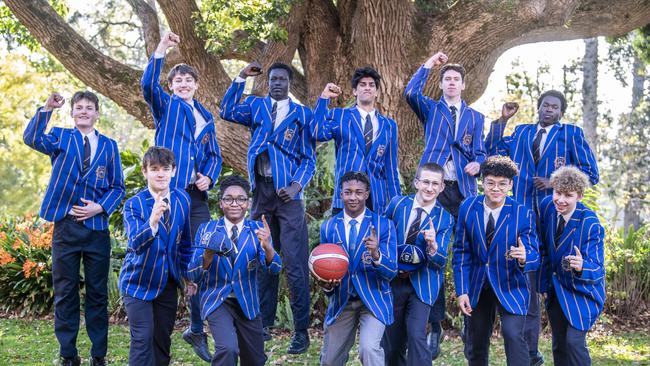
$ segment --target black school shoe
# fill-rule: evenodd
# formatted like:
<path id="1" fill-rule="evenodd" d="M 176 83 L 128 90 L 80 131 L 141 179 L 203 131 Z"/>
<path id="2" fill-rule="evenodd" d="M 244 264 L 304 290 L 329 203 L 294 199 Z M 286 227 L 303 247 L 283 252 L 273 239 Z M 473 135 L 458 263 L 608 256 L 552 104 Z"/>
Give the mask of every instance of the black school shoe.
<path id="1" fill-rule="evenodd" d="M 212 356 L 209 351 L 207 340 L 207 336 L 204 332 L 198 333 L 193 333 L 189 327 L 183 332 L 182 337 L 187 343 L 191 345 L 195 353 L 203 360 L 207 362 L 211 362 Z"/>
<path id="2" fill-rule="evenodd" d="M 308 334 L 306 330 L 296 331 L 293 335 L 289 346 L 286 353 L 293 354 L 301 354 L 306 352 L 309 347 L 310 343 Z"/>
<path id="3" fill-rule="evenodd" d="M 79 356 L 74 356 L 76 357 L 68 358 L 64 358 L 62 357 L 60 361 L 62 366 L 80 366 L 81 362 L 81 360 Z"/>

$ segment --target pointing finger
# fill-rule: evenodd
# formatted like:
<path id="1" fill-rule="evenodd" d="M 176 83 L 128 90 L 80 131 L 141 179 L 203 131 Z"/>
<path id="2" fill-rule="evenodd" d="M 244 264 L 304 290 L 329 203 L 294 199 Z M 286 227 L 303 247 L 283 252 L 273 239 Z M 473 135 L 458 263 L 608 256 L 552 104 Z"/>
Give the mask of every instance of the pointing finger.
<path id="1" fill-rule="evenodd" d="M 574 251 L 575 249 L 576 255 L 574 256 L 581 258 L 581 256 L 582 258 L 581 253 L 577 246 L 574 246 Z"/>
<path id="2" fill-rule="evenodd" d="M 265 215 L 262 215 L 262 221 L 265 229 L 270 230 L 270 228 L 268 222 L 266 220 Z"/>

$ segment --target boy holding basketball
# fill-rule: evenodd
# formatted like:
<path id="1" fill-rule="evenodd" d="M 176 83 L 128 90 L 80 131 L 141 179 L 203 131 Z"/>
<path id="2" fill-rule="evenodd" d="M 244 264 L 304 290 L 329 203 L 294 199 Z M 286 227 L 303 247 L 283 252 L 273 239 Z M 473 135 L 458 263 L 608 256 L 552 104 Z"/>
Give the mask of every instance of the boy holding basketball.
<path id="1" fill-rule="evenodd" d="M 359 172 L 347 172 L 341 177 L 340 184 L 344 210 L 324 222 L 321 227 L 321 243 L 339 243 L 347 253 L 349 260 L 349 270 L 340 281 L 318 281 L 329 298 L 324 327 L 324 338 L 320 361 L 321 365 L 343 365 L 347 362 L 349 351 L 353 346 L 358 324 L 360 324 L 359 356 L 363 365 L 384 365 L 384 353 L 381 342 L 385 327 L 393 322 L 393 300 L 389 286 L 390 282 L 397 273 L 396 254 L 396 236 L 395 229 L 391 221 L 367 209 L 365 205 L 369 195 L 370 182 L 366 174 Z"/>

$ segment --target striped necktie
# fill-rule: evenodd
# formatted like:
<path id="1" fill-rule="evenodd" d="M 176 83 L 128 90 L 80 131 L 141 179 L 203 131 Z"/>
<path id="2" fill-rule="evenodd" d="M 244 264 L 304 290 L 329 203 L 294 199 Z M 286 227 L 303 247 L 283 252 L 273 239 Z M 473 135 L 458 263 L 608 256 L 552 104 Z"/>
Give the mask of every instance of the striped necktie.
<path id="1" fill-rule="evenodd" d="M 373 128 L 370 113 L 368 113 L 365 120 L 364 127 L 364 137 L 366 150 L 366 154 L 368 153 L 372 145 L 373 139 Z"/>
<path id="2" fill-rule="evenodd" d="M 89 167 L 91 158 L 91 149 L 90 142 L 88 136 L 84 136 L 84 149 L 83 170 L 84 175 L 87 171 Z"/>

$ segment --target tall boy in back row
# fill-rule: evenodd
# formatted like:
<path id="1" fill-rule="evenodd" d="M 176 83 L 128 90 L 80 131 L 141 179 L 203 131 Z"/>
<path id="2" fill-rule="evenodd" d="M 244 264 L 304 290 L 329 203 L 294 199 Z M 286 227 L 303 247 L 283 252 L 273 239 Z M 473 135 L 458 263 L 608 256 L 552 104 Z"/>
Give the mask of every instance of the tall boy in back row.
<path id="1" fill-rule="evenodd" d="M 79 279 L 80 263 L 83 258 L 86 296 L 84 300 L 86 328 L 92 344 L 90 365 L 106 365 L 108 326 L 108 293 L 107 286 L 110 261 L 110 239 L 108 218 L 121 202 L 125 191 L 119 152 L 115 141 L 99 133 L 94 127 L 99 117 L 99 105 L 97 95 L 87 91 L 75 92 L 71 100 L 71 116 L 74 121 L 75 129 L 54 127 L 46 134 L 45 130 L 54 110 L 63 107 L 64 98 L 58 93 L 52 94 L 29 122 L 23 136 L 24 142 L 33 149 L 49 156 L 52 164 L 52 173 L 40 211 L 40 217 L 55 223 L 52 241 L 52 278 L 54 290 L 54 322 L 55 334 L 60 345 L 61 364 L 65 366 L 80 365 L 76 342 L 79 326 Z"/>

